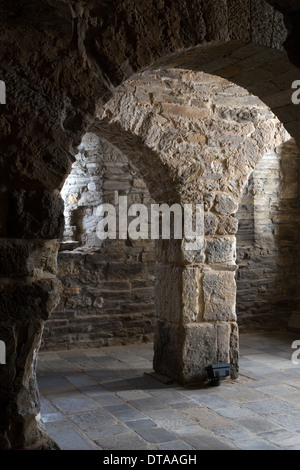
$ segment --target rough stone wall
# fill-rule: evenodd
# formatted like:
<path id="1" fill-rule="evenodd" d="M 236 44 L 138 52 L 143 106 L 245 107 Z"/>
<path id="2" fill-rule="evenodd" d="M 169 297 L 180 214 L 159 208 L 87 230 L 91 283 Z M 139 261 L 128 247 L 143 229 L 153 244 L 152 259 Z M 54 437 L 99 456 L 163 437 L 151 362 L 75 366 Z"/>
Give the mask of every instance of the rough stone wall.
<path id="1" fill-rule="evenodd" d="M 68 173 L 78 145 L 88 125 L 93 119 L 96 106 L 108 100 L 117 85 L 137 70 L 141 70 L 165 55 L 207 41 L 234 38 L 261 43 L 269 47 L 280 47 L 285 35 L 281 14 L 269 9 L 268 2 L 255 0 L 225 0 L 221 10 L 218 2 L 197 0 L 190 1 L 146 0 L 85 1 L 71 2 L 64 0 L 17 0 L 0 4 L 0 55 L 1 77 L 7 84 L 8 99 L 6 107 L 1 107 L 0 125 L 1 131 L 0 189 L 1 221 L 0 228 L 2 257 L 8 261 L 3 265 L 0 297 L 2 318 L 1 329 L 7 341 L 11 359 L 6 373 L 1 372 L 0 400 L 1 404 L 0 445 L 3 449 L 41 446 L 45 440 L 38 440 L 44 433 L 38 421 L 39 408 L 36 387 L 34 358 L 44 323 L 55 306 L 58 294 L 53 261 L 46 262 L 49 239 L 54 253 L 56 241 L 63 233 L 63 207 L 59 192 Z M 295 53 L 289 56 L 299 65 L 299 17 L 291 22 L 288 50 Z M 296 4 L 295 0 L 275 2 L 280 5 L 286 18 L 291 17 Z"/>
<path id="2" fill-rule="evenodd" d="M 292 104 L 292 82 L 299 80 L 299 71 L 289 60 L 284 52 L 274 49 L 270 49 L 258 44 L 246 44 L 239 41 L 232 41 L 228 42 L 214 42 L 200 45 L 185 51 L 170 55 L 154 64 L 150 69 L 179 69 L 205 72 L 215 76 L 217 80 L 222 77 L 243 88 L 253 95 L 257 96 L 274 113 L 285 128 L 294 138 L 300 139 L 300 116 L 299 107 Z"/>
<path id="3" fill-rule="evenodd" d="M 148 208 L 152 202 L 148 191 L 136 168 L 131 165 L 127 157 L 107 142 L 92 134 L 87 134 L 83 140 L 70 175 L 66 181 L 62 193 L 65 203 L 65 213 L 66 227 L 58 258 L 58 277 L 62 284 L 61 301 L 44 328 L 42 347 L 46 349 L 61 349 L 89 347 L 145 341 L 153 339 L 154 324 L 154 274 L 155 252 L 154 242 L 150 240 L 99 240 L 96 234 L 97 225 L 100 219 L 96 212 L 99 205 L 105 203 L 115 204 L 115 190 L 121 196 L 127 195 L 128 207 L 136 203 L 145 204 Z"/>
<path id="4" fill-rule="evenodd" d="M 157 184 L 155 168 L 149 164 L 148 154 L 131 151 L 135 142 L 143 141 L 152 154 L 151 163 L 158 155 L 165 171 L 164 190 L 172 186 L 177 202 L 190 203 L 203 202 L 205 207 L 205 244 L 192 252 L 186 249 L 185 244 L 161 243 L 158 252 L 157 280 L 155 301 L 157 318 L 154 347 L 154 368 L 159 372 L 176 377 L 182 382 L 201 381 L 205 376 L 205 365 L 215 362 L 231 362 L 232 377 L 236 377 L 238 366 L 238 339 L 235 290 L 236 233 L 238 228 L 238 221 L 235 215 L 245 186 L 251 173 L 264 154 L 289 138 L 282 125 L 266 105 L 246 90 L 224 79 L 203 73 L 179 69 L 149 70 L 132 78 L 116 91 L 113 99 L 105 106 L 94 129 L 131 157 L 143 173 L 153 199 L 163 200 L 163 193 Z"/>
<path id="5" fill-rule="evenodd" d="M 219 7 L 219 1 L 183 0 L 171 2 L 166 0 L 115 0 L 111 2 L 81 1 L 71 3 L 66 0 L 16 0 L 10 3 L 2 2 L 0 13 L 2 26 L 0 35 L 1 45 L 0 53 L 1 77 L 7 84 L 8 100 L 5 113 L 1 112 L 1 130 L 3 154 L 1 164 L 1 182 L 8 196 L 15 187 L 27 192 L 39 191 L 39 198 L 43 197 L 43 192 L 61 189 L 64 179 L 70 171 L 73 157 L 88 124 L 93 120 L 96 107 L 107 101 L 116 87 L 134 73 L 148 66 L 168 54 L 208 41 L 237 39 L 243 41 L 259 42 L 268 47 L 280 47 L 286 36 L 281 14 L 272 9 L 267 2 L 254 0 L 222 0 L 223 8 Z M 2 236 L 17 236 L 4 223 Z M 28 207 L 30 218 L 38 218 L 40 212 Z"/>
<path id="6" fill-rule="evenodd" d="M 107 344 L 136 342 L 151 338 L 154 330 L 154 246 L 150 241 L 125 243 L 121 241 L 110 241 L 102 242 L 95 236 L 95 228 L 99 219 L 91 212 L 101 203 L 114 200 L 114 189 L 128 196 L 129 204 L 142 202 L 148 205 L 151 200 L 147 190 L 125 155 L 104 141 L 100 142 L 96 136 L 90 135 L 85 139 L 64 189 L 66 228 L 61 250 L 70 246 L 71 251 L 60 252 L 58 258 L 58 276 L 64 286 L 60 304 L 53 313 L 44 330 L 42 348 L 49 349 L 90 347 Z M 297 310 L 300 303 L 299 285 L 300 275 L 298 259 L 299 253 L 300 194 L 299 187 L 300 156 L 296 145 L 291 141 L 265 155 L 254 171 L 245 189 L 236 217 L 239 223 L 237 235 L 237 289 L 236 310 L 239 327 L 242 331 L 248 331 L 284 328 L 292 311 Z M 78 206 L 82 208 L 79 220 L 72 215 L 74 209 L 77 215 Z M 77 231 L 78 226 L 85 228 L 81 233 Z M 80 244 L 80 249 L 73 251 Z"/>
<path id="7" fill-rule="evenodd" d="M 277 152 L 268 153 L 257 166 L 244 193 L 237 216 L 239 220 L 239 230 L 237 234 L 237 261 L 239 268 L 237 275 L 237 312 L 239 325 L 242 331 L 274 329 L 285 328 L 292 312 L 299 308 L 300 296 L 299 288 L 300 276 L 299 264 L 300 194 L 299 190 L 300 162 L 299 149 L 292 140 L 277 148 Z"/>
<path id="8" fill-rule="evenodd" d="M 237 227 L 230 217 L 236 212 L 239 200 L 250 175 L 257 164 L 266 152 L 288 139 L 289 135 L 273 113 L 261 100 L 244 89 L 225 79 L 210 74 L 179 69 L 162 69 L 147 71 L 132 78 L 117 89 L 113 99 L 101 110 L 95 132 L 102 134 L 119 148 L 128 153 L 143 174 L 152 198 L 162 200 L 170 185 L 183 202 L 205 201 L 206 209 L 213 220 L 207 235 L 234 235 Z M 156 167 L 148 159 L 148 155 L 135 154 L 129 138 L 130 134 L 140 138 L 153 153 L 153 157 L 160 160 L 167 176 L 163 190 L 157 183 Z M 228 224 L 233 226 L 224 229 Z"/>

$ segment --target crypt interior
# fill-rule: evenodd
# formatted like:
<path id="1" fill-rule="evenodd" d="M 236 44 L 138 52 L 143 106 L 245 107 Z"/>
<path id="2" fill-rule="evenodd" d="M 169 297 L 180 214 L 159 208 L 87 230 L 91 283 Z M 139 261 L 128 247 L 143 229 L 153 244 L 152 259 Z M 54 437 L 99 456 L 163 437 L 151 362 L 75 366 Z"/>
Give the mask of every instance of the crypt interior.
<path id="1" fill-rule="evenodd" d="M 300 148 L 300 106 L 292 102 L 293 84 L 300 79 L 300 2 L 296 0 L 115 0 L 111 1 L 19 0 L 0 6 L 1 42 L 1 78 L 6 84 L 6 103 L 0 105 L 1 152 L 0 193 L 0 340 L 6 345 L 6 364 L 0 364 L 0 450 L 81 449 L 287 449 L 300 448 L 300 366 L 293 365 L 291 345 L 300 335 Z M 187 239 L 100 239 L 97 235 L 100 205 L 116 203 L 116 194 L 127 197 L 128 205 L 201 204 L 204 208 L 204 242 L 197 250 L 189 251 Z M 217 388 L 207 387 L 207 366 L 228 363 L 231 375 Z"/>

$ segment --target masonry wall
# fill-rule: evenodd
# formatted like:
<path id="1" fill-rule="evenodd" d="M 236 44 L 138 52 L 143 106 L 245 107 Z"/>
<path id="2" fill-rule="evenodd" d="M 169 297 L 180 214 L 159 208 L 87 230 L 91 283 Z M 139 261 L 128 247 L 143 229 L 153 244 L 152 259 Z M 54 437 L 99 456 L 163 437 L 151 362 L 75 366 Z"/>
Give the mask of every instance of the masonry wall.
<path id="1" fill-rule="evenodd" d="M 115 203 L 115 190 L 121 196 L 128 195 L 128 206 L 137 203 L 143 203 L 150 206 L 151 200 L 147 189 L 126 157 L 110 144 L 92 134 L 87 134 L 82 143 L 71 173 L 64 186 L 65 213 L 66 227 L 58 258 L 58 276 L 62 284 L 61 302 L 45 326 L 42 347 L 46 349 L 93 347 L 123 343 L 147 341 L 153 339 L 154 295 L 154 243 L 150 241 L 106 240 L 101 242 L 96 234 L 96 228 L 100 219 L 96 212 L 101 203 Z"/>
<path id="2" fill-rule="evenodd" d="M 299 309 L 300 301 L 299 239 L 300 207 L 299 179 L 300 173 L 300 155 L 294 141 L 283 144 L 276 152 L 268 153 L 258 165 L 252 176 L 246 189 L 237 215 L 239 219 L 239 230 L 237 236 L 237 261 L 239 268 L 237 275 L 237 312 L 238 320 L 241 331 L 246 331 L 285 328 L 292 312 Z"/>
<path id="3" fill-rule="evenodd" d="M 46 325 L 43 338 L 43 347 L 49 349 L 95 346 L 152 340 L 154 325 L 155 248 L 152 241 L 132 241 L 110 240 L 102 242 L 96 237 L 95 228 L 100 218 L 95 215 L 98 205 L 104 202 L 114 202 L 115 191 L 128 196 L 128 203 L 142 202 L 150 206 L 151 200 L 147 189 L 126 157 L 105 141 L 90 135 L 85 138 L 70 176 L 64 188 L 66 228 L 58 259 L 59 277 L 62 283 L 62 300 Z M 300 155 L 294 143 L 290 141 L 278 149 L 265 155 L 252 175 L 246 188 L 237 216 L 239 220 L 239 230 L 237 236 L 237 314 L 240 331 L 253 331 L 284 328 L 292 312 L 298 309 L 300 302 L 299 284 L 300 280 L 299 252 L 300 196 L 299 187 Z"/>

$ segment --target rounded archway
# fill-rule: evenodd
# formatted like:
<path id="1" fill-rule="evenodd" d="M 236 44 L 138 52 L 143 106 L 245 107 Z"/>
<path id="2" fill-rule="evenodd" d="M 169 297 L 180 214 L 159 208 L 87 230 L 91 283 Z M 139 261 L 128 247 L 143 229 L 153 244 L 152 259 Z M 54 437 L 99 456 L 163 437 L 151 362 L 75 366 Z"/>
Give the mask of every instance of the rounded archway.
<path id="1" fill-rule="evenodd" d="M 8 95 L 7 106 L 1 110 L 2 147 L 4 151 L 1 162 L 1 256 L 4 261 L 1 266 L 2 281 L 0 302 L 3 315 L 2 330 L 9 358 L 1 385 L 0 398 L 3 405 L 0 419 L 1 443 L 2 448 L 18 448 L 43 445 L 45 438 L 37 418 L 39 408 L 34 365 L 44 323 L 57 303 L 59 287 L 55 277 L 56 269 L 57 241 L 63 234 L 63 206 L 59 192 L 70 169 L 80 139 L 95 116 L 95 107 L 107 102 L 118 85 L 133 74 L 169 55 L 204 42 L 234 40 L 259 43 L 265 46 L 279 48 L 287 36 L 282 15 L 265 2 L 250 2 L 246 7 L 239 2 L 223 0 L 223 10 L 213 2 L 162 2 L 154 0 L 151 5 L 135 1 L 119 2 L 113 10 L 110 3 L 100 6 L 94 2 L 67 4 L 32 1 L 17 0 L 12 6 L 1 5 L 1 21 L 5 22 L 1 65 Z M 294 128 L 287 126 L 291 135 L 297 137 L 297 109 L 289 107 L 286 111 L 289 119 L 291 109 L 295 115 Z M 290 28 L 289 45 L 297 38 L 293 20 Z M 287 17 L 293 8 L 292 1 L 281 9 Z M 287 81 L 294 75 L 289 69 L 284 71 Z M 281 95 L 274 98 L 278 103 L 285 99 Z M 288 65 L 284 58 L 281 71 Z M 157 16 L 158 22 L 153 24 L 153 15 Z M 281 121 L 291 123 L 281 115 Z M 274 69 L 270 75 L 279 75 Z M 27 411 L 23 415 L 23 403 Z M 157 155 L 151 150 L 148 155 Z"/>
<path id="2" fill-rule="evenodd" d="M 152 68 L 124 83 L 100 113 L 100 119 L 93 130 L 112 142 L 130 156 L 135 154 L 134 141 L 142 142 L 162 163 L 182 204 L 202 202 L 205 206 L 205 243 L 198 253 L 189 253 L 180 245 L 176 256 L 169 254 L 167 246 L 160 254 L 157 271 L 156 307 L 157 325 L 155 339 L 154 367 L 156 371 L 174 377 L 183 383 L 200 381 L 206 378 L 205 367 L 211 363 L 220 362 L 231 362 L 232 377 L 238 377 L 238 336 L 235 307 L 236 235 L 238 222 L 235 217 L 244 188 L 251 174 L 263 155 L 285 141 L 290 137 L 271 110 L 259 99 L 245 89 L 221 77 L 217 78 L 210 74 L 186 70 L 182 57 L 176 57 L 179 68 Z M 142 167 L 146 177 L 154 171 L 146 155 L 140 154 L 136 163 Z M 173 286 L 177 285 L 177 304 L 166 304 L 165 298 L 174 298 Z M 194 51 L 188 51 L 186 63 L 195 64 Z M 209 56 L 216 54 L 214 46 L 206 46 L 205 51 L 209 50 Z M 222 47 L 236 48 L 236 44 L 228 45 Z M 221 45 L 216 46 L 218 56 Z"/>

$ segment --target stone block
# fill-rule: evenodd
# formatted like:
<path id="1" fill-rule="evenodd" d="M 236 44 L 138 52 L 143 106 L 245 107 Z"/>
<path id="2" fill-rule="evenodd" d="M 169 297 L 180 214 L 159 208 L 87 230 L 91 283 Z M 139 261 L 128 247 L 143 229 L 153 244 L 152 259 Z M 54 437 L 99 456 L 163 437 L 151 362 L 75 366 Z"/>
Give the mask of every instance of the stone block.
<path id="1" fill-rule="evenodd" d="M 14 284 L 7 283 L 0 286 L 0 307 L 1 317 L 4 322 L 9 321 L 13 319 L 17 320 L 21 319 L 24 320 L 38 319 L 47 320 L 54 309 L 58 304 L 60 296 L 61 282 L 55 279 L 47 279 L 33 282 Z"/>
<path id="2" fill-rule="evenodd" d="M 216 212 L 222 215 L 231 215 L 235 213 L 238 209 L 238 202 L 230 196 L 221 194 L 220 194 L 216 196 L 215 204 L 215 208 Z"/>
<path id="3" fill-rule="evenodd" d="M 219 323 L 216 325 L 217 333 L 217 356 L 218 358 L 217 363 L 230 363 L 230 351 L 231 329 L 231 324 L 227 322 L 223 323 Z"/>
<path id="4" fill-rule="evenodd" d="M 210 239 L 206 240 L 206 250 L 207 262 L 210 264 L 219 263 L 234 262 L 236 258 L 236 242 L 235 238 L 220 238 L 218 239 Z"/>
<path id="5" fill-rule="evenodd" d="M 213 273 L 205 273 L 202 281 L 203 289 L 204 315 L 204 321 L 236 321 L 235 306 L 236 284 L 234 279 L 235 273 L 231 272 L 215 272 Z"/>
<path id="6" fill-rule="evenodd" d="M 207 366 L 224 360 L 232 362 L 231 355 L 231 344 L 233 347 L 232 332 L 232 327 L 231 323 L 219 323 L 215 324 L 209 323 L 191 324 L 187 325 L 183 328 L 178 328 L 174 325 L 168 325 L 160 322 L 157 326 L 155 341 L 154 369 L 158 372 L 173 378 L 175 377 L 182 383 L 202 383 L 207 381 L 207 373 L 205 369 Z"/>
<path id="7" fill-rule="evenodd" d="M 230 344 L 230 352 L 231 374 L 231 378 L 233 379 L 237 379 L 239 375 L 239 331 L 238 324 L 234 322 L 231 322 Z"/>
<path id="8" fill-rule="evenodd" d="M 44 272 L 51 274 L 56 274 L 57 264 L 56 258 L 59 246 L 59 242 L 34 242 L 23 240 L 6 241 L 2 240 L 0 242 L 0 276 L 7 277 L 15 277 L 40 275 Z"/>
<path id="9" fill-rule="evenodd" d="M 183 313 L 182 311 L 183 321 L 186 323 L 196 322 L 200 314 L 200 309 L 202 312 L 202 308 L 199 290 L 200 274 L 199 268 L 188 267 L 183 269 L 182 275 L 183 279 L 182 286 L 182 293 Z"/>
<path id="10" fill-rule="evenodd" d="M 233 217 L 229 217 L 223 216 L 225 217 L 220 218 L 219 222 L 218 227 L 217 233 L 221 235 L 234 235 L 237 233 L 239 224 L 239 220 L 237 218 Z"/>
<path id="11" fill-rule="evenodd" d="M 217 330 L 214 324 L 208 323 L 202 323 L 200 324 L 186 325 L 184 329 L 184 340 L 181 361 L 182 366 L 180 370 L 180 374 L 179 379 L 181 383 L 201 383 L 207 381 L 207 373 L 205 369 L 208 365 L 217 363 L 218 359 L 217 346 Z"/>
<path id="12" fill-rule="evenodd" d="M 206 118 L 209 116 L 210 112 L 209 108 L 204 107 L 200 108 L 195 106 L 189 106 L 177 104 L 167 103 L 162 104 L 163 113 L 172 117 L 191 119 L 195 120 L 199 119 L 201 120 Z"/>

